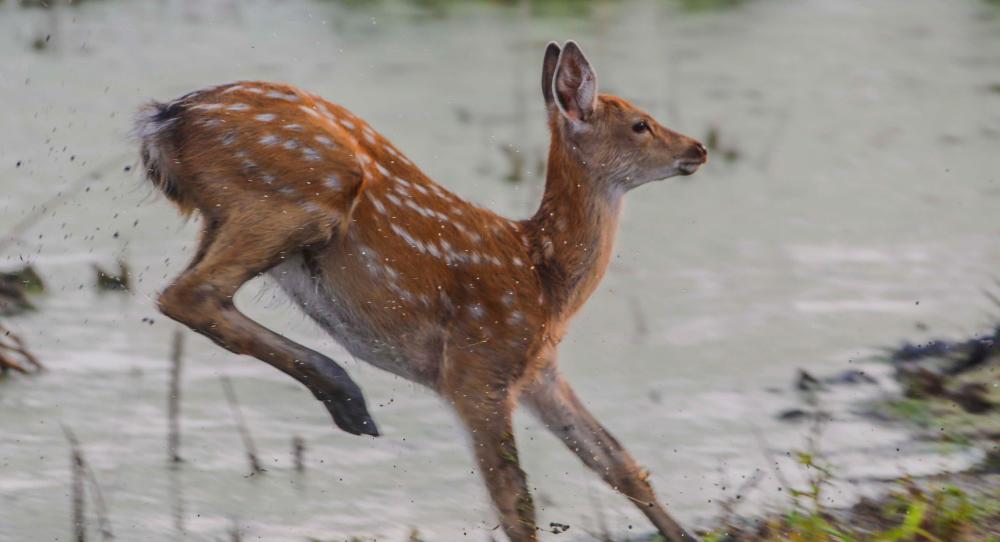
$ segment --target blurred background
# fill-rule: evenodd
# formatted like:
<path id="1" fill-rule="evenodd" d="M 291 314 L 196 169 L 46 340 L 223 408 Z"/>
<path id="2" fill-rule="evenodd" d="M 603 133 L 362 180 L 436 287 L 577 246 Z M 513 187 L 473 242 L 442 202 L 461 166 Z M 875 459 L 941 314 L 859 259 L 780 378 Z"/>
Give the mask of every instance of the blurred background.
<path id="1" fill-rule="evenodd" d="M 0 272 L 32 265 L 45 282 L 47 293 L 30 298 L 37 310 L 1 320 L 28 343 L 48 372 L 0 383 L 0 540 L 67 540 L 71 527 L 70 460 L 62 425 L 76 432 L 100 486 L 116 536 L 122 540 L 231 540 L 234 532 L 260 540 L 404 540 L 415 526 L 427 540 L 490 540 L 496 523 L 459 425 L 447 406 L 423 389 L 357 362 L 260 280 L 242 290 L 237 304 L 266 324 L 343 362 L 361 384 L 385 436 L 361 439 L 339 432 L 305 390 L 261 362 L 229 354 L 197 335 L 186 337 L 182 381 L 180 468 L 168 468 L 166 441 L 172 323 L 155 311 L 155 296 L 190 258 L 199 224 L 185 221 L 136 173 L 137 148 L 127 137 L 136 108 L 148 99 L 168 100 L 191 90 L 244 78 L 289 82 L 344 105 L 389 138 L 433 178 L 466 198 L 513 217 L 529 217 L 540 199 L 547 139 L 539 82 L 542 51 L 549 40 L 577 39 L 598 71 L 601 90 L 633 100 L 665 125 L 710 144 L 713 160 L 695 176 L 644 186 L 628 196 L 615 259 L 601 288 L 575 322 L 562 348 L 561 364 L 585 402 L 651 472 L 653 484 L 682 521 L 697 526 L 718 512 L 713 505 L 761 468 L 773 488 L 765 447 L 787 450 L 802 441 L 803 428 L 777 419 L 797 401 L 789 388 L 797 371 L 885 370 L 869 361 L 881 346 L 910 338 L 959 333 L 987 324 L 983 291 L 1000 271 L 1000 3 L 975 0 L 716 0 L 546 1 L 98 0 L 78 2 L 0 1 Z M 563 540 L 586 540 L 605 529 L 618 537 L 650 530 L 631 504 L 608 489 L 532 419 L 517 415 L 522 460 L 536 494 L 540 525 L 570 524 Z M 964 452 L 934 446 L 899 446 L 903 432 L 843 409 L 827 430 L 824 447 L 847 476 L 875 477 L 952 468 L 970 461 Z M 266 472 L 251 475 L 219 375 L 229 377 Z M 128 265 L 131 294 L 96 287 L 94 266 L 115 271 L 120 260 Z M 885 390 L 879 385 L 850 389 L 830 399 L 850 403 Z M 291 441 L 305 442 L 305 471 L 295 470 Z M 775 491 L 758 491 L 748 510 L 765 506 Z M 850 500 L 853 487 L 832 496 Z"/>

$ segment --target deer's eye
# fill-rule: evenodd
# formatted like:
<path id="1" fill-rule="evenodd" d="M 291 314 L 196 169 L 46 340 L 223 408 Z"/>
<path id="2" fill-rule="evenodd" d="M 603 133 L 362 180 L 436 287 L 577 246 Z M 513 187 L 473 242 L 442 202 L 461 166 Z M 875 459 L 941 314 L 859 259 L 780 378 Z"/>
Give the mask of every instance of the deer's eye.
<path id="1" fill-rule="evenodd" d="M 649 125 L 644 121 L 638 121 L 632 126 L 633 132 L 638 133 L 649 132 L 650 130 Z"/>

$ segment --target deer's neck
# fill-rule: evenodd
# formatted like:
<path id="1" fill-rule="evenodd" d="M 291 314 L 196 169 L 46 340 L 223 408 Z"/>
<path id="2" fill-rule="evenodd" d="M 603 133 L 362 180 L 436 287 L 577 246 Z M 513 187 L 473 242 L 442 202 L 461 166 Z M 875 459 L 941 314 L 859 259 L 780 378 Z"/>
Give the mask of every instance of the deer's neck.
<path id="1" fill-rule="evenodd" d="M 548 158 L 546 186 L 542 202 L 537 212 L 528 222 L 532 238 L 533 262 L 539 274 L 547 300 L 554 313 L 568 316 L 579 309 L 596 288 L 605 272 L 612 254 L 622 203 L 622 192 L 610 188 L 611 184 L 605 179 L 594 179 L 580 160 L 563 150 L 565 146 L 554 136 Z"/>

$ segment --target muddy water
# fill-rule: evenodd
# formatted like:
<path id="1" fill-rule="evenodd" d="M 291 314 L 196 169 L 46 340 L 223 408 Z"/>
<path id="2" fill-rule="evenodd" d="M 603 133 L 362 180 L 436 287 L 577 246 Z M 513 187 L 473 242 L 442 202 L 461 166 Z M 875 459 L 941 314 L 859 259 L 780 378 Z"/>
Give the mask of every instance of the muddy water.
<path id="1" fill-rule="evenodd" d="M 982 326 L 987 309 L 980 292 L 1000 266 L 1000 94 L 990 90 L 1000 83 L 1000 10 L 986 2 L 755 1 L 724 10 L 687 10 L 672 2 L 514 4 L 134 1 L 107 0 L 50 12 L 0 5 L 0 231 L 6 231 L 59 191 L 77 189 L 0 255 L 0 268 L 34 262 L 50 284 L 38 313 L 6 322 L 24 335 L 52 370 L 42 377 L 0 382 L 0 540 L 65 540 L 69 534 L 68 457 L 60 423 L 78 432 L 107 500 L 119 540 L 221 540 L 236 525 L 249 540 L 342 540 L 353 534 L 400 541 L 414 525 L 430 540 L 487 540 L 496 524 L 454 416 L 423 389 L 355 362 L 272 290 L 254 283 L 237 302 L 272 327 L 343 360 L 366 390 L 384 438 L 354 438 L 337 431 L 308 394 L 265 364 L 227 354 L 200 337 L 189 336 L 184 377 L 182 469 L 165 469 L 167 358 L 173 325 L 156 313 L 152 300 L 190 255 L 197 224 L 184 222 L 125 166 L 135 162 L 126 136 L 131 113 L 140 102 L 239 78 L 289 81 L 345 104 L 393 140 L 433 177 L 470 199 L 517 217 L 530 214 L 541 190 L 538 166 L 546 138 L 537 83 L 541 50 L 548 39 L 578 38 L 598 69 L 604 90 L 628 96 L 679 131 L 702 137 L 716 125 L 721 145 L 739 157 L 715 160 L 695 177 L 643 187 L 629 197 L 613 268 L 562 346 L 562 365 L 586 402 L 654 474 L 652 480 L 683 521 L 704 522 L 744 476 L 763 468 L 766 478 L 746 509 L 781 500 L 761 446 L 781 451 L 802 446 L 807 429 L 774 421 L 774 414 L 796 403 L 788 385 L 797 366 L 827 373 L 859 366 L 874 348 L 900 337 L 956 333 Z M 537 494 L 541 524 L 566 523 L 581 541 L 605 524 L 616 534 L 646 530 L 646 523 L 527 416 L 516 418 L 524 465 Z M 849 400 L 880 393 L 877 386 L 831 396 L 838 415 L 820 440 L 843 475 L 860 477 L 932 471 L 972 459 L 948 450 L 902 445 L 904 434 L 851 416 Z M 217 377 L 230 376 L 268 472 L 251 477 Z M 137 275 L 134 296 L 93 292 L 91 264 L 110 265 L 123 256 Z M 305 474 L 294 473 L 289 452 L 295 434 L 307 441 Z"/>

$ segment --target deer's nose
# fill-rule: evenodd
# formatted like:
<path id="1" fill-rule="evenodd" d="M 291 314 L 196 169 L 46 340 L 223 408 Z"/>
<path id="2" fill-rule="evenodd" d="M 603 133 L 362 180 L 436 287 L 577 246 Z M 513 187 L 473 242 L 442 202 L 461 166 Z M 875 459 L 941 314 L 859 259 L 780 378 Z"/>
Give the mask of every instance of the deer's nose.
<path id="1" fill-rule="evenodd" d="M 699 160 L 703 163 L 707 162 L 708 158 L 708 151 L 706 147 L 700 142 L 694 141 L 693 145 L 690 150 L 688 154 L 693 158 Z"/>

